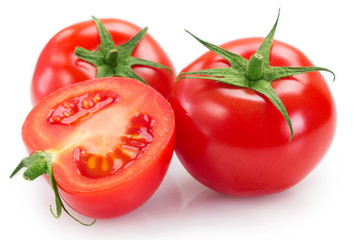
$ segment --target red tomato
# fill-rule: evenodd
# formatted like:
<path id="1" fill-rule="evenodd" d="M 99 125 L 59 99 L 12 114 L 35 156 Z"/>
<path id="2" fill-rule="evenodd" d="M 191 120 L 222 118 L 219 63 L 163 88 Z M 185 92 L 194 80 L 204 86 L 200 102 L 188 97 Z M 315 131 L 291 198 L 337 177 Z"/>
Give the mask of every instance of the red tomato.
<path id="1" fill-rule="evenodd" d="M 176 154 L 184 166 L 194 178 L 210 188 L 222 193 L 232 195 L 246 196 L 268 194 L 282 191 L 294 185 L 304 178 L 319 162 L 326 152 L 334 136 L 336 120 L 336 115 L 334 101 L 327 85 L 321 74 L 317 72 L 312 72 L 284 78 L 273 81 L 271 85 L 284 104 L 292 121 L 294 136 L 289 143 L 290 130 L 287 123 L 277 108 L 263 95 L 251 89 L 239 87 L 206 79 L 181 79 L 175 83 L 170 99 L 171 104 L 174 110 L 178 129 L 175 148 Z M 311 62 L 296 48 L 278 41 L 274 41 L 271 49 L 269 62 L 270 66 L 287 66 L 291 67 L 312 66 Z M 207 52 L 185 68 L 182 72 L 191 72 L 206 69 L 221 68 L 230 66 L 226 60 L 212 52 Z M 259 38 L 250 38 L 233 41 L 220 46 L 229 51 L 242 56 L 247 59 L 256 52 L 263 40 Z"/>
<path id="2" fill-rule="evenodd" d="M 58 187 L 61 196 L 71 208 L 84 215 L 96 218 L 109 218 L 125 214 L 135 209 L 144 203 L 154 192 L 160 184 L 167 170 L 173 152 L 174 138 L 174 119 L 173 112 L 168 102 L 156 91 L 150 87 L 136 80 L 116 77 L 112 78 L 95 79 L 71 85 L 60 89 L 47 96 L 35 106 L 26 119 L 22 131 L 23 140 L 29 152 L 42 151 L 48 153 L 52 156 L 52 163 L 53 175 Z"/>
<path id="3" fill-rule="evenodd" d="M 94 21 L 86 21 L 68 27 L 57 33 L 47 44 L 44 48 L 38 60 L 33 77 L 31 90 L 33 104 L 37 103 L 40 99 L 57 89 L 74 83 L 95 78 L 97 70 L 95 66 L 77 57 L 74 53 L 76 47 L 81 47 L 88 50 L 93 51 L 97 50 L 100 45 L 99 33 Z M 147 83 L 158 91 L 166 98 L 168 97 L 171 85 L 175 76 L 175 72 L 169 59 L 165 53 L 155 40 L 150 35 L 146 34 L 136 47 L 131 55 L 137 58 L 149 60 L 167 66 L 171 71 L 145 66 L 132 66 L 133 71 L 144 79 Z M 131 23 L 117 19 L 102 19 L 101 21 L 110 34 L 112 39 L 116 46 L 122 45 L 137 34 L 141 29 Z"/>

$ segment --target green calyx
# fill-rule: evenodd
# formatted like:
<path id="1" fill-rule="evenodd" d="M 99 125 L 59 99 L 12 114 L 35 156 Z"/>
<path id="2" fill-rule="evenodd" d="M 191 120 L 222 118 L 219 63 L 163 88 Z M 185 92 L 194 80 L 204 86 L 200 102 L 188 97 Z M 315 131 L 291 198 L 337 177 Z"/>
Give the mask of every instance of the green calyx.
<path id="1" fill-rule="evenodd" d="M 79 47 L 75 48 L 75 55 L 81 59 L 94 65 L 97 69 L 97 73 L 96 78 L 117 76 L 131 78 L 138 80 L 146 84 L 146 81 L 139 76 L 132 70 L 132 66 L 137 65 L 141 65 L 161 69 L 165 69 L 171 72 L 171 69 L 158 63 L 133 57 L 131 55 L 138 44 L 144 37 L 147 31 L 147 27 L 143 29 L 127 42 L 119 46 L 116 46 L 109 33 L 99 19 L 92 17 L 95 23 L 99 33 L 100 41 L 100 45 L 98 49 L 94 51 L 92 51 Z"/>
<path id="2" fill-rule="evenodd" d="M 58 192 L 58 188 L 53 173 L 52 163 L 53 155 L 45 152 L 38 151 L 27 157 L 23 159 L 15 169 L 10 176 L 11 179 L 18 171 L 25 167 L 26 169 L 23 174 L 24 179 L 31 181 L 44 174 L 49 176 L 50 183 L 55 195 L 56 211 L 56 215 L 53 211 L 50 204 L 50 211 L 55 218 L 59 218 L 63 210 L 73 219 L 81 224 L 86 226 L 90 226 L 94 224 L 96 220 L 89 224 L 84 223 L 77 219 L 68 212 L 63 203 Z"/>
<path id="3" fill-rule="evenodd" d="M 289 127 L 291 134 L 289 138 L 289 143 L 294 135 L 291 121 L 287 111 L 282 101 L 277 95 L 271 85 L 271 82 L 277 79 L 294 75 L 317 71 L 326 71 L 331 73 L 335 79 L 335 74 L 330 70 L 325 68 L 313 66 L 305 67 L 271 67 L 269 64 L 269 60 L 270 52 L 280 13 L 280 9 L 276 21 L 270 32 L 264 40 L 258 50 L 251 57 L 249 61 L 242 57 L 217 46 L 202 40 L 186 30 L 191 35 L 199 42 L 210 50 L 219 55 L 228 61 L 231 66 L 232 67 L 208 69 L 192 72 L 183 72 L 178 76 L 177 80 L 186 78 L 195 79 L 208 79 L 245 88 L 249 88 L 266 96 L 275 106 L 281 113 L 285 119 Z"/>

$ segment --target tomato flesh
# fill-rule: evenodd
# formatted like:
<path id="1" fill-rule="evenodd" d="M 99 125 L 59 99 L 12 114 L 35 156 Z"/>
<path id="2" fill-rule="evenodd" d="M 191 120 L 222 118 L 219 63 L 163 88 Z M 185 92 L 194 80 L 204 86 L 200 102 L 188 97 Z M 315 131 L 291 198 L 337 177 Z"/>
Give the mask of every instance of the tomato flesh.
<path id="1" fill-rule="evenodd" d="M 111 104 L 119 101 L 119 97 L 115 93 L 98 91 L 99 92 L 94 92 L 88 93 L 66 100 L 55 107 L 49 112 L 48 122 L 51 124 L 72 125 L 76 124 L 80 121 L 89 117 L 94 113 L 102 109 Z"/>
<path id="2" fill-rule="evenodd" d="M 74 159 L 77 163 L 80 174 L 87 177 L 92 178 L 104 177 L 115 173 L 121 169 L 125 168 L 139 157 L 146 149 L 153 139 L 152 132 L 153 119 L 148 114 L 139 114 L 131 119 L 130 125 L 127 131 L 127 135 L 120 138 L 120 143 L 104 156 L 91 153 L 88 153 L 84 147 L 78 147 L 74 149 L 73 154 Z"/>

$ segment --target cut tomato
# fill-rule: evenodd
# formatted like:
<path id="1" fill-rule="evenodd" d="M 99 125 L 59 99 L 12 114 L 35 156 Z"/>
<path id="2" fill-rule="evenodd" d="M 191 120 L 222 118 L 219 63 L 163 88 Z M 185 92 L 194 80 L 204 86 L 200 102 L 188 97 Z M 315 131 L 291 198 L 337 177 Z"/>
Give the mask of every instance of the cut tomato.
<path id="1" fill-rule="evenodd" d="M 175 123 L 173 112 L 169 104 L 162 95 L 150 87 L 138 81 L 125 78 L 116 77 L 91 80 L 74 84 L 58 90 L 46 97 L 35 106 L 28 116 L 24 124 L 22 133 L 24 142 L 30 153 L 39 152 L 46 152 L 51 156 L 53 176 L 59 189 L 60 194 L 70 207 L 84 215 L 96 218 L 108 218 L 125 214 L 135 209 L 141 205 L 153 194 L 160 184 L 167 170 L 173 152 Z"/>

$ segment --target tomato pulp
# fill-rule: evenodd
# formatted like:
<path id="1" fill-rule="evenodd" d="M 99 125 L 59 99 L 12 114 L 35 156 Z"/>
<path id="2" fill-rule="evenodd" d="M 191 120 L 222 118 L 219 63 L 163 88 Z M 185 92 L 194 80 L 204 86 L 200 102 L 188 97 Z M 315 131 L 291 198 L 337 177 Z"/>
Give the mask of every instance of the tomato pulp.
<path id="1" fill-rule="evenodd" d="M 294 185 L 303 179 L 320 161 L 327 151 L 334 136 L 336 121 L 336 114 L 334 101 L 330 91 L 322 75 L 318 72 L 312 72 L 274 80 L 271 84 L 273 88 L 286 107 L 293 125 L 294 136 L 289 143 L 290 130 L 287 123 L 279 111 L 264 95 L 252 90 L 206 79 L 181 79 L 175 83 L 170 99 L 176 117 L 177 133 L 175 150 L 178 157 L 184 166 L 194 178 L 210 188 L 225 194 L 242 196 L 263 195 L 282 191 Z M 287 66 L 291 67 L 312 66 L 312 64 L 304 54 L 297 49 L 289 45 L 278 41 L 274 41 L 271 49 L 269 62 L 271 66 Z M 233 41 L 222 45 L 224 49 L 248 59 L 256 52 L 263 40 L 262 38 L 248 38 Z M 182 72 L 191 72 L 206 69 L 230 67 L 229 63 L 223 58 L 213 52 L 207 52 L 185 68 Z"/>
<path id="2" fill-rule="evenodd" d="M 97 68 L 92 64 L 83 60 L 76 56 L 74 52 L 77 47 L 81 47 L 90 51 L 94 51 L 100 48 L 101 43 L 99 35 L 99 31 L 94 21 L 85 21 L 68 27 L 62 30 L 52 37 L 40 54 L 35 70 L 32 81 L 31 91 L 33 104 L 37 103 L 40 99 L 57 89 L 71 84 L 95 78 L 97 75 Z M 170 92 L 170 88 L 175 76 L 175 71 L 169 58 L 157 42 L 147 33 L 131 53 L 131 57 L 152 61 L 168 67 L 172 71 L 145 66 L 138 65 L 132 66 L 133 71 L 159 92 L 167 99 Z M 118 46 L 128 42 L 133 37 L 141 30 L 139 27 L 129 22 L 117 19 L 102 19 L 101 22 L 109 33 L 113 42 Z"/>
<path id="3" fill-rule="evenodd" d="M 173 112 L 169 104 L 162 95 L 150 87 L 133 79 L 115 77 L 90 80 L 71 85 L 53 92 L 38 103 L 26 118 L 22 131 L 23 140 L 30 153 L 41 151 L 51 154 L 53 175 L 59 189 L 60 195 L 69 206 L 81 214 L 95 218 L 109 218 L 125 214 L 135 209 L 144 203 L 155 191 L 159 186 L 167 170 L 173 152 L 174 142 L 175 125 Z"/>

